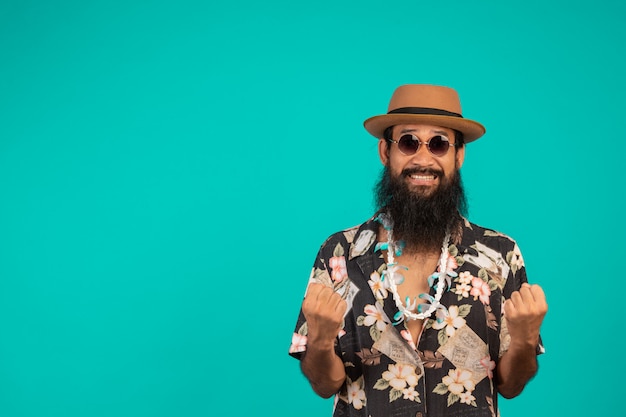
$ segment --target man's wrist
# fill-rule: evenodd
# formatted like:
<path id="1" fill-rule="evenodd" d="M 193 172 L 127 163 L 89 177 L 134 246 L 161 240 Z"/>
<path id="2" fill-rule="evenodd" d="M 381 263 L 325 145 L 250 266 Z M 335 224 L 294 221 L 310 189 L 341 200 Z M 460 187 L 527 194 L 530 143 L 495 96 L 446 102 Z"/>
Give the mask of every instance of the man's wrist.
<path id="1" fill-rule="evenodd" d="M 520 338 L 518 339 L 512 338 L 509 346 L 509 350 L 522 351 L 530 350 L 534 352 L 539 343 L 539 337 L 534 337 L 532 338 Z"/>
<path id="2" fill-rule="evenodd" d="M 307 342 L 307 350 L 311 351 L 312 350 L 320 353 L 327 352 L 334 352 L 335 348 L 335 339 L 317 338 L 309 338 Z"/>

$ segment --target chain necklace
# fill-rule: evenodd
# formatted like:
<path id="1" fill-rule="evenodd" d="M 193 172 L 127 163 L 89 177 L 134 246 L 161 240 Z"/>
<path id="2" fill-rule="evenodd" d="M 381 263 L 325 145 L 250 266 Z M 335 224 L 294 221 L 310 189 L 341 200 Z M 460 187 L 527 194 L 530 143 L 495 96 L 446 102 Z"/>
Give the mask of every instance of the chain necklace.
<path id="1" fill-rule="evenodd" d="M 405 303 L 401 301 L 397 288 L 395 272 L 398 266 L 395 262 L 394 255 L 399 248 L 398 257 L 401 253 L 401 245 L 393 241 L 392 232 L 392 222 L 388 215 L 381 214 L 380 219 L 387 230 L 387 255 L 388 259 L 387 266 L 385 273 L 387 280 L 387 286 L 391 292 L 396 305 L 399 311 L 393 318 L 398 322 L 402 321 L 405 317 L 408 320 L 423 320 L 430 317 L 435 310 L 441 307 L 440 301 L 443 294 L 444 288 L 442 276 L 447 276 L 448 247 L 450 238 L 450 231 L 446 231 L 441 250 L 441 256 L 439 262 L 438 272 L 434 273 L 431 277 L 437 280 L 430 285 L 436 287 L 436 293 L 434 298 L 428 294 L 420 294 L 418 298 L 430 300 L 430 303 L 424 303 L 417 305 L 416 300 L 412 303 L 407 295 Z M 428 309 L 422 312 L 420 311 L 427 305 L 429 305 Z M 410 310 L 417 309 L 417 313 Z M 429 277 L 429 284 L 431 280 Z"/>

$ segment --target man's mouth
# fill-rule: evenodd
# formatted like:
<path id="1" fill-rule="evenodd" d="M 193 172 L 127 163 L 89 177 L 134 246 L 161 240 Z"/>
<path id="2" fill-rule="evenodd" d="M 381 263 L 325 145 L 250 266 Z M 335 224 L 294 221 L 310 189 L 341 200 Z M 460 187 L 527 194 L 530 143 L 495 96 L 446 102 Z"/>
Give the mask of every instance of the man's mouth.
<path id="1" fill-rule="evenodd" d="M 410 169 L 405 169 L 402 173 L 406 181 L 410 184 L 414 186 L 421 187 L 426 187 L 430 188 L 438 184 L 439 179 L 443 177 L 442 173 L 436 171 L 432 169 L 412 168 L 408 168 Z"/>
<path id="2" fill-rule="evenodd" d="M 405 169 L 402 173 L 405 177 L 409 177 L 411 179 L 421 181 L 425 181 L 434 180 L 442 176 L 442 173 L 432 169 L 424 169 L 408 168 L 410 169 Z"/>
<path id="3" fill-rule="evenodd" d="M 437 175 L 433 174 L 428 175 L 422 174 L 413 174 L 409 175 L 409 177 L 415 180 L 424 181 L 431 180 L 435 180 L 437 177 Z"/>

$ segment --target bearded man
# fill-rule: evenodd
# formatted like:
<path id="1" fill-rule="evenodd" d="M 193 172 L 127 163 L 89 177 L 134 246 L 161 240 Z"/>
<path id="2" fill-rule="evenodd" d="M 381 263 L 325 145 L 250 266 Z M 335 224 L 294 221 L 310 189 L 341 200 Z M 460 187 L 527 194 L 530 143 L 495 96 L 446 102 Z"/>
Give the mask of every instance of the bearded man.
<path id="1" fill-rule="evenodd" d="M 409 416 L 498 416 L 498 394 L 508 399 L 519 395 L 538 369 L 537 355 L 544 351 L 539 332 L 548 307 L 541 286 L 528 284 L 522 255 L 515 241 L 506 235 L 468 222 L 460 172 L 467 144 L 481 137 L 486 129 L 479 123 L 462 117 L 459 96 L 452 88 L 429 85 L 405 85 L 397 88 L 392 96 L 387 113 L 367 119 L 364 123 L 366 130 L 379 140 L 378 151 L 384 169 L 376 190 L 377 213 L 362 225 L 333 234 L 322 246 L 315 261 L 289 352 L 301 361 L 301 369 L 316 393 L 325 398 L 335 396 L 334 416 L 404 417 Z"/>

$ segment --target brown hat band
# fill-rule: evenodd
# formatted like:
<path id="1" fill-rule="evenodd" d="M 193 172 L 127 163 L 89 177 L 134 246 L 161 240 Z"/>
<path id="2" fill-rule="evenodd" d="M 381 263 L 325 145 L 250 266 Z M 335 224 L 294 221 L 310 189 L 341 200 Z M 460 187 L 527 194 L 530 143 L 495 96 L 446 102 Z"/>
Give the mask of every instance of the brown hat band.
<path id="1" fill-rule="evenodd" d="M 389 111 L 387 114 L 395 114 L 399 113 L 404 114 L 425 114 L 434 115 L 449 116 L 463 118 L 461 114 L 450 112 L 445 110 L 432 108 L 422 107 L 404 107 Z"/>

